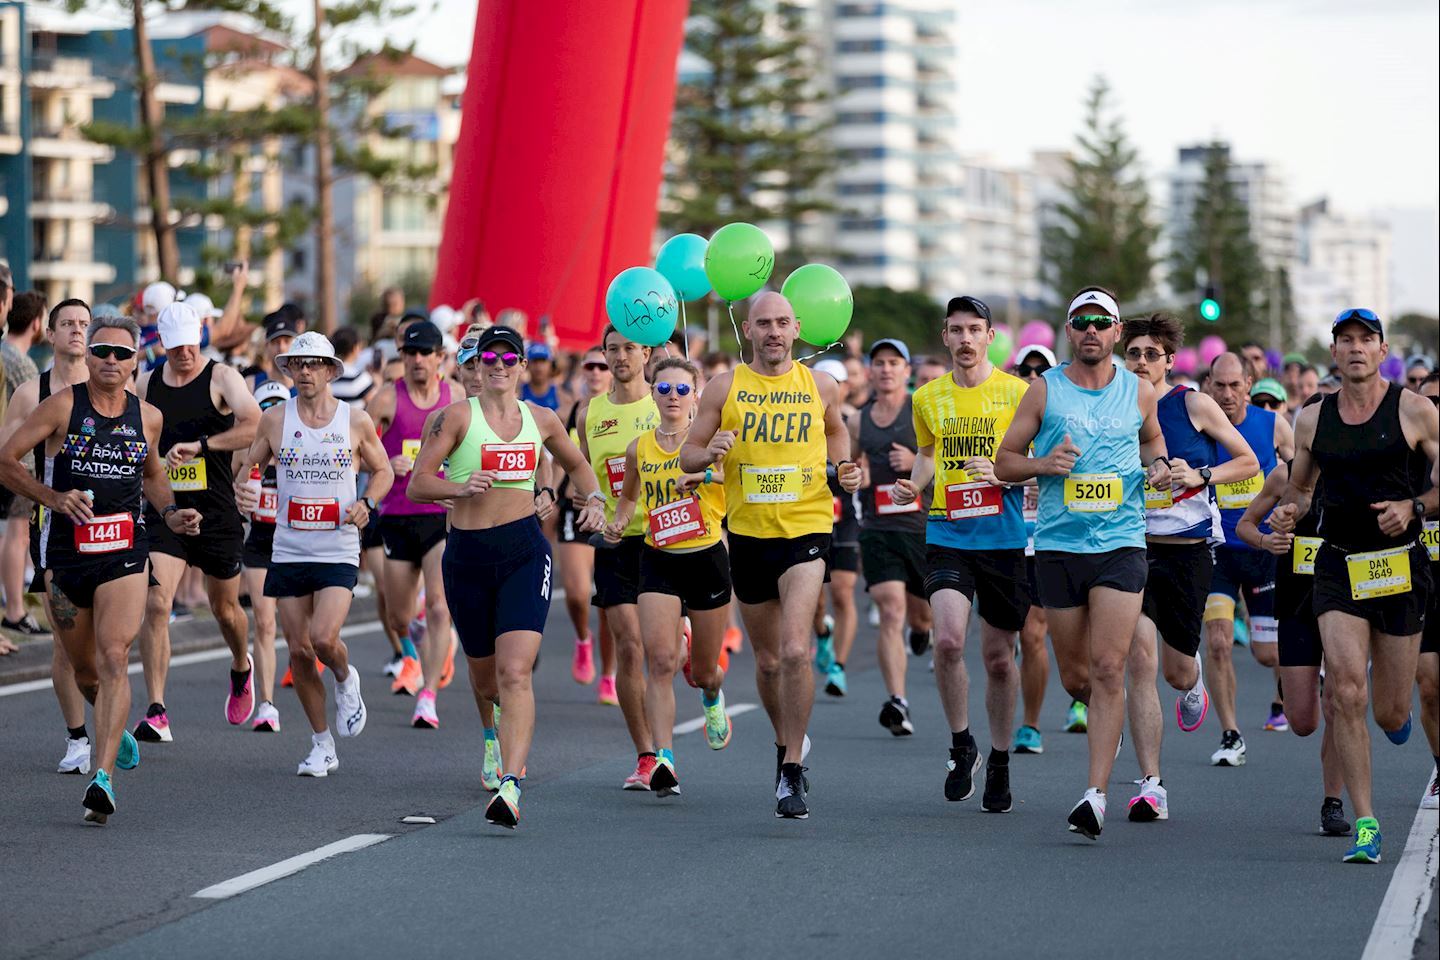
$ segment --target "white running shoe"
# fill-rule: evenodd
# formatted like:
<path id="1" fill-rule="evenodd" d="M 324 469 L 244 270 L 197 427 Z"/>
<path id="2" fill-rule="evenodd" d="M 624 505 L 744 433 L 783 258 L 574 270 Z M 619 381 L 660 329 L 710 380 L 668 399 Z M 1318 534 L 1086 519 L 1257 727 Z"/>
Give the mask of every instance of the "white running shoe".
<path id="1" fill-rule="evenodd" d="M 280 720 L 278 709 L 271 702 L 262 702 L 256 708 L 252 723 L 252 731 L 276 733 L 280 732 Z"/>
<path id="2" fill-rule="evenodd" d="M 439 723 L 436 708 L 436 698 L 434 693 L 423 691 L 416 697 L 416 703 L 411 722 L 413 727 L 421 729 L 438 729 Z"/>
<path id="3" fill-rule="evenodd" d="M 352 664 L 349 669 L 349 675 L 344 682 L 337 682 L 335 687 L 336 703 L 336 733 L 342 737 L 357 737 L 366 724 L 367 714 L 361 693 L 358 672 Z"/>
<path id="4" fill-rule="evenodd" d="M 323 741 L 316 742 L 316 738 L 312 736 L 312 748 L 309 754 L 300 764 L 297 771 L 298 776 L 322 778 L 335 771 L 338 767 L 338 760 L 333 739 L 327 736 Z"/>
<path id="5" fill-rule="evenodd" d="M 1237 731 L 1224 731 L 1221 746 L 1210 757 L 1212 765 L 1221 766 L 1237 767 L 1246 764 L 1246 745 Z"/>
<path id="6" fill-rule="evenodd" d="M 66 754 L 57 767 L 57 773 L 66 774 L 89 774 L 91 767 L 91 744 L 88 736 L 77 739 L 66 738 Z"/>
<path id="7" fill-rule="evenodd" d="M 1134 822 L 1149 822 L 1159 820 L 1168 820 L 1168 795 L 1160 780 L 1154 777 L 1147 777 L 1140 781 L 1140 789 L 1136 796 L 1129 801 L 1128 810 L 1128 819 Z"/>
<path id="8" fill-rule="evenodd" d="M 1104 794 L 1094 788 L 1089 788 L 1068 815 L 1069 831 L 1078 833 L 1092 840 L 1097 839 L 1103 829 L 1106 799 Z"/>
<path id="9" fill-rule="evenodd" d="M 1440 809 L 1440 773 L 1432 773 L 1431 779 L 1420 804 L 1420 808 L 1424 810 L 1433 810 Z"/>

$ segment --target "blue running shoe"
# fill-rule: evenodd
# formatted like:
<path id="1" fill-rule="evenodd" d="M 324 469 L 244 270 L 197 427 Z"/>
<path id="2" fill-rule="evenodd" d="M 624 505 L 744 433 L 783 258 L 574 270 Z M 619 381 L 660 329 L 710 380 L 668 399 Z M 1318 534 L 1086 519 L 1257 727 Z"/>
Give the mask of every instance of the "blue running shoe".
<path id="1" fill-rule="evenodd" d="M 1411 733 L 1412 727 L 1413 715 L 1407 715 L 1407 719 L 1402 727 L 1394 731 L 1384 731 L 1387 738 L 1395 745 L 1402 745 L 1406 743 Z"/>
<path id="2" fill-rule="evenodd" d="M 831 634 L 825 634 L 817 637 L 816 649 L 814 660 L 816 670 L 822 674 L 827 674 L 835 664 L 833 639 Z"/>
<path id="3" fill-rule="evenodd" d="M 1343 862 L 1352 863 L 1381 863 L 1381 835 L 1377 820 L 1371 816 L 1357 819 L 1356 825 L 1356 842 L 1343 858 Z"/>
<path id="4" fill-rule="evenodd" d="M 104 825 L 116 809 L 115 798 L 109 775 L 102 769 L 98 769 L 87 789 L 82 803 L 86 810 L 84 817 L 85 822 Z"/>
<path id="5" fill-rule="evenodd" d="M 1250 642 L 1250 632 L 1248 623 L 1244 620 L 1237 617 L 1233 623 L 1233 634 L 1234 644 L 1244 647 L 1248 647 Z"/>
<path id="6" fill-rule="evenodd" d="M 1023 725 L 1016 732 L 1013 743 L 1013 751 L 1018 754 L 1043 754 L 1043 740 L 1040 731 L 1033 726 Z"/>
<path id="7" fill-rule="evenodd" d="M 129 731 L 123 731 L 117 753 L 116 765 L 119 769 L 126 770 L 134 769 L 140 762 L 139 744 Z"/>
<path id="8" fill-rule="evenodd" d="M 843 667 L 832 659 L 826 671 L 825 693 L 834 697 L 844 697 L 848 691 L 846 674 Z"/>

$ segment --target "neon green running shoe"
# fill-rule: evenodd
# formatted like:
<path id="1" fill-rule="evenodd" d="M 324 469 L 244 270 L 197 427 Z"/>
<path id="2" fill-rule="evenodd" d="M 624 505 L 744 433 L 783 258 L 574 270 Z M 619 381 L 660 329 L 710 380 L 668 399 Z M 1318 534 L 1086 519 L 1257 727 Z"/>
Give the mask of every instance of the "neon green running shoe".
<path id="1" fill-rule="evenodd" d="M 732 733 L 731 721 L 725 711 L 725 701 L 723 691 L 719 691 L 716 704 L 712 706 L 704 706 L 702 697 L 702 704 L 705 720 L 705 732 L 707 743 L 712 750 L 720 750 L 725 748 L 730 741 Z"/>
<path id="2" fill-rule="evenodd" d="M 1072 733 L 1086 733 L 1088 728 L 1088 707 L 1077 700 L 1071 703 L 1064 728 L 1065 732 Z"/>
<path id="3" fill-rule="evenodd" d="M 521 789 L 515 777 L 507 776 L 502 781 L 496 794 L 486 809 L 485 816 L 487 822 L 513 830 L 518 824 Z"/>
<path id="4" fill-rule="evenodd" d="M 502 757 L 499 740 L 486 737 L 484 741 L 485 745 L 481 776 L 482 784 L 487 791 L 492 792 L 499 790 L 501 783 Z"/>
<path id="5" fill-rule="evenodd" d="M 1343 858 L 1343 862 L 1352 863 L 1381 863 L 1381 834 L 1377 820 L 1373 817 L 1364 817 L 1358 819 L 1355 825 L 1356 831 L 1356 842 Z"/>

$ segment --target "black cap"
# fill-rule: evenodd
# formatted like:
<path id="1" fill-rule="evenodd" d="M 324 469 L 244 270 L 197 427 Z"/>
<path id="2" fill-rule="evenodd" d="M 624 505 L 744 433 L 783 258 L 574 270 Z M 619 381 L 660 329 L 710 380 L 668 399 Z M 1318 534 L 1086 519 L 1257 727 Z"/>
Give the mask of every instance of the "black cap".
<path id="1" fill-rule="evenodd" d="M 286 304 L 264 317 L 265 334 L 267 342 L 281 336 L 296 337 L 301 332 L 299 328 L 301 318 L 299 310 L 292 304 Z"/>
<path id="2" fill-rule="evenodd" d="M 443 336 L 438 327 L 427 319 L 422 319 L 410 324 L 405 331 L 401 349 L 413 347 L 424 349 L 438 350 L 443 344 Z"/>
<path id="3" fill-rule="evenodd" d="M 517 331 L 510 327 L 501 325 L 493 325 L 486 328 L 477 336 L 467 336 L 461 341 L 456 362 L 463 364 L 480 352 L 490 349 L 498 343 L 510 347 L 515 353 L 523 355 L 525 349 L 523 340 Z"/>
<path id="4" fill-rule="evenodd" d="M 950 299 L 947 305 L 946 316 L 948 317 L 958 312 L 967 312 L 972 313 L 988 321 L 992 319 L 990 308 L 984 301 L 972 296 L 962 295 Z"/>
<path id="5" fill-rule="evenodd" d="M 1339 329 L 1342 325 L 1348 322 L 1357 322 L 1379 335 L 1383 338 L 1384 334 L 1382 322 L 1375 312 L 1366 308 L 1348 308 L 1337 315 L 1332 326 L 1332 332 Z"/>

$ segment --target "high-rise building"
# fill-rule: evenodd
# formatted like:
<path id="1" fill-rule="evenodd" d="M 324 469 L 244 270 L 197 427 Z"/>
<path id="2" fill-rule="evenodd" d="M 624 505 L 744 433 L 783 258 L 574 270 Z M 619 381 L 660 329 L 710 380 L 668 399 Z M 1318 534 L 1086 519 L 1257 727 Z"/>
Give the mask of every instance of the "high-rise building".
<path id="1" fill-rule="evenodd" d="M 1364 306 L 1374 310 L 1384 318 L 1390 318 L 1391 290 L 1391 230 L 1388 224 L 1379 219 L 1347 216 L 1332 209 L 1328 199 L 1321 199 L 1302 208 L 1298 220 L 1298 266 L 1291 279 L 1295 310 L 1299 323 L 1299 343 L 1314 339 L 1326 343 L 1334 316 L 1345 307 Z"/>

